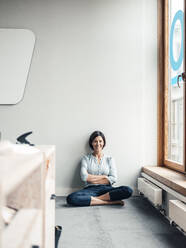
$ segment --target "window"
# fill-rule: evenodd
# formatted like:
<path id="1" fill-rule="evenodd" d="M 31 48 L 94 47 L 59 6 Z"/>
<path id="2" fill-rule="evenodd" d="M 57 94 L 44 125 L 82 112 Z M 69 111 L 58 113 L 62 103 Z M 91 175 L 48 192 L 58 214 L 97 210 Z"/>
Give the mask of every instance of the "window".
<path id="1" fill-rule="evenodd" d="M 186 95 L 185 78 L 185 14 L 186 0 L 159 0 L 158 5 L 158 33 L 159 55 L 159 72 L 158 78 L 159 92 L 158 96 L 159 100 L 158 113 L 159 140 L 158 145 L 158 157 L 159 165 L 163 165 L 182 172 L 186 172 L 185 159 L 185 137 L 186 132 L 185 117 L 185 99 Z"/>

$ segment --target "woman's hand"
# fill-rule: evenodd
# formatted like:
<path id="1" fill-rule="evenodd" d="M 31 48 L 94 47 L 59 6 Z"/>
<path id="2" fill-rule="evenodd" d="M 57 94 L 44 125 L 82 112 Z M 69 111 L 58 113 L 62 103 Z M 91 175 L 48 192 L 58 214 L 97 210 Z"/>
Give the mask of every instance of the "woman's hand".
<path id="1" fill-rule="evenodd" d="M 96 175 L 88 174 L 87 182 L 91 183 L 92 184 L 110 184 L 110 183 L 107 176 L 105 175 Z"/>

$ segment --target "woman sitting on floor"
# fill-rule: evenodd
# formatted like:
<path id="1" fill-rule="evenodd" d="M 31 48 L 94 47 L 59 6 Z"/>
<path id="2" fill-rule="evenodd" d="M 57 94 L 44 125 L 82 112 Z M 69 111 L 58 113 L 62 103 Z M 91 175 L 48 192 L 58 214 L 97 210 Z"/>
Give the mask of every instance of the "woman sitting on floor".
<path id="1" fill-rule="evenodd" d="M 117 174 L 115 164 L 113 158 L 104 154 L 103 153 L 103 148 L 105 147 L 106 143 L 105 137 L 103 133 L 99 131 L 94 131 L 91 135 L 89 139 L 89 145 L 93 152 L 83 157 L 81 161 L 81 170 L 80 172 L 81 178 L 85 183 L 85 187 L 77 192 L 74 192 L 67 196 L 67 203 L 71 205 L 78 206 L 103 205 L 109 205 L 114 204 L 125 205 L 123 199 L 127 199 L 131 196 L 133 192 L 131 188 L 127 186 L 113 187 L 112 185 L 116 182 L 117 178 Z"/>

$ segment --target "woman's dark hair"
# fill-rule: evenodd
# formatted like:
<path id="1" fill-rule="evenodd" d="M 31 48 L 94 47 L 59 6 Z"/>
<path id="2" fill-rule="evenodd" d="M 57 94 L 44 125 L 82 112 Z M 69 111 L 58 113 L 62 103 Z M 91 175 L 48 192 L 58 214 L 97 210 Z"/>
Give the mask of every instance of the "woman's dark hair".
<path id="1" fill-rule="evenodd" d="M 104 134 L 100 131 L 94 131 L 90 136 L 89 141 L 89 145 L 92 150 L 93 150 L 93 148 L 92 143 L 95 138 L 99 136 L 101 136 L 104 142 L 104 144 L 103 148 L 104 148 L 106 144 L 106 140 Z"/>

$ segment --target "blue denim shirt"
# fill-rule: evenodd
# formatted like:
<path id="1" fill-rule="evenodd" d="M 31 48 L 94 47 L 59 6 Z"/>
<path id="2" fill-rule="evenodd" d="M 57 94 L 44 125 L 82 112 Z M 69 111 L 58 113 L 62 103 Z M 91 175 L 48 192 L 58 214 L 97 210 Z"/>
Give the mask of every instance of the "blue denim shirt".
<path id="1" fill-rule="evenodd" d="M 85 187 L 95 185 L 100 185 L 98 184 L 91 184 L 87 182 L 87 180 L 88 174 L 97 175 L 106 175 L 111 185 L 117 181 L 117 172 L 114 159 L 112 157 L 104 155 L 103 156 L 101 159 L 100 164 L 99 164 L 97 159 L 94 155 L 90 154 L 83 156 L 83 157 L 81 161 L 81 168 L 80 172 L 81 180 L 85 183 Z"/>

